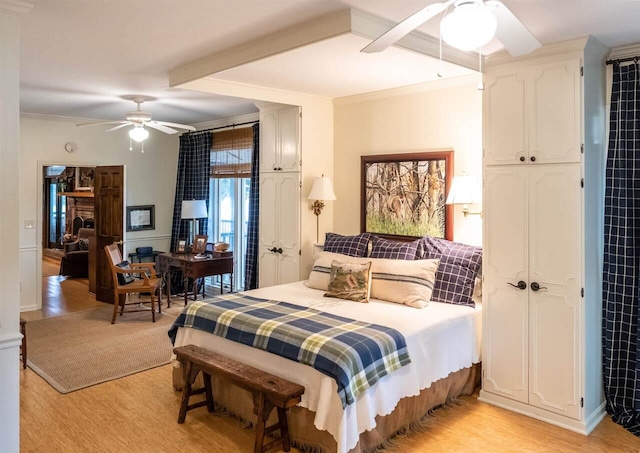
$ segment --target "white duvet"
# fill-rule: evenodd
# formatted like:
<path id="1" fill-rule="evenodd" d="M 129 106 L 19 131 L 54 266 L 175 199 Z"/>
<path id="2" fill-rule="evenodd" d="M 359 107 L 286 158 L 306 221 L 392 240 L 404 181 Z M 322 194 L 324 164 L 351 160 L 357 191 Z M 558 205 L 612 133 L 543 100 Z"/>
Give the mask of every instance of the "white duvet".
<path id="1" fill-rule="evenodd" d="M 453 372 L 480 362 L 481 306 L 476 301 L 476 308 L 432 302 L 426 308 L 420 309 L 373 299 L 368 304 L 323 297 L 324 291 L 307 288 L 301 281 L 289 284 L 249 291 L 255 297 L 284 301 L 359 320 L 395 328 L 405 336 L 411 360 L 410 364 L 384 377 L 372 387 L 358 397 L 355 403 L 343 409 L 334 380 L 310 367 L 255 348 L 228 340 L 196 329 L 180 328 L 177 334 L 175 346 L 194 344 L 232 357 L 241 358 L 243 362 L 303 385 L 306 390 L 299 405 L 315 412 L 314 425 L 320 430 L 326 430 L 336 439 L 338 453 L 346 453 L 357 444 L 360 433 L 375 427 L 375 416 L 390 414 L 402 397 L 414 396 L 434 382 Z"/>

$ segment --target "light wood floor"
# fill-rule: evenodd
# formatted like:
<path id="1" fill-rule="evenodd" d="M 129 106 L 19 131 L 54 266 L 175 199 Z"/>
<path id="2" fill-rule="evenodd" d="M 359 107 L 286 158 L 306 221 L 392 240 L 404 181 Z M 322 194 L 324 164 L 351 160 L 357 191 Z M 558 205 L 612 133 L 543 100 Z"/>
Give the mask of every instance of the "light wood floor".
<path id="1" fill-rule="evenodd" d="M 182 425 L 176 423 L 181 395 L 171 389 L 171 367 L 168 365 L 64 395 L 59 394 L 30 369 L 21 371 L 21 451 L 26 453 L 55 452 L 73 453 L 78 452 L 252 452 L 254 431 L 242 428 L 241 423 L 233 418 L 208 414 L 204 407 L 188 413 L 186 423 Z M 390 451 L 412 453 L 467 452 L 640 452 L 640 440 L 607 418 L 587 437 L 477 401 L 477 395 L 462 398 L 460 405 L 440 409 L 435 412 L 424 432 L 398 439 L 396 447 Z M 83 301 L 60 305 L 81 309 Z M 96 302 L 84 299 L 88 307 Z"/>

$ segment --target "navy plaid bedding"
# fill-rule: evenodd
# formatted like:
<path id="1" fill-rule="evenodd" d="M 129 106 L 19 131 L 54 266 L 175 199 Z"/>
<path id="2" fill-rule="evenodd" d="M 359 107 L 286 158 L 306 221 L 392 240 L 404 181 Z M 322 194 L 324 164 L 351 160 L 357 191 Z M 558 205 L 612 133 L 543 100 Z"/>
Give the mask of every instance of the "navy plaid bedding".
<path id="1" fill-rule="evenodd" d="M 194 302 L 185 307 L 168 332 L 171 342 L 175 343 L 178 327 L 199 329 L 246 345 L 252 346 L 313 367 L 322 373 L 335 379 L 343 408 L 354 402 L 357 396 L 375 384 L 380 378 L 411 362 L 403 335 L 395 329 L 359 321 L 284 302 L 261 299 L 240 293 L 223 296 L 209 301 Z"/>

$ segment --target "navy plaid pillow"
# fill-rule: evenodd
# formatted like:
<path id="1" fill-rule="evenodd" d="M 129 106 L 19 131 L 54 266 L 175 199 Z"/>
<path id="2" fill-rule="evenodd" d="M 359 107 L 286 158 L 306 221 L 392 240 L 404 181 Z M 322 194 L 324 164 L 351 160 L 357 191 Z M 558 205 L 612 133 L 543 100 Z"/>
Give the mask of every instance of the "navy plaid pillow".
<path id="1" fill-rule="evenodd" d="M 366 257 L 368 245 L 371 235 L 368 233 L 362 233 L 356 236 L 344 236 L 333 233 L 326 233 L 324 248 L 324 251 L 357 257 Z"/>
<path id="2" fill-rule="evenodd" d="M 482 260 L 482 248 L 449 241 L 443 239 L 426 236 L 421 238 L 416 259 L 440 259 L 431 300 L 437 302 L 465 305 L 476 307 L 472 299 L 475 280 L 481 268 Z"/>
<path id="3" fill-rule="evenodd" d="M 415 260 L 420 239 L 412 242 L 405 242 L 393 241 L 373 235 L 372 238 L 372 247 L 370 257 L 375 258 L 410 260 Z"/>

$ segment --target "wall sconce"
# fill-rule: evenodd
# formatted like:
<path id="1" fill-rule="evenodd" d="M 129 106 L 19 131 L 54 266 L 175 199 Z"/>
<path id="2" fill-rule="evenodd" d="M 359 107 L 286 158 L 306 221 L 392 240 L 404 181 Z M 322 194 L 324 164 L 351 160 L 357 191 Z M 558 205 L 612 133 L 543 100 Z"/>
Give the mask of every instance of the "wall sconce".
<path id="1" fill-rule="evenodd" d="M 450 188 L 448 196 L 446 200 L 446 204 L 463 205 L 462 211 L 465 217 L 469 215 L 482 215 L 482 211 L 476 212 L 470 212 L 468 206 L 470 204 L 478 202 L 480 198 L 477 194 L 475 187 L 477 187 L 476 182 L 474 177 L 465 175 L 457 175 L 459 176 L 454 176 L 451 188 Z"/>
<path id="2" fill-rule="evenodd" d="M 189 245 L 192 245 L 194 240 L 195 236 L 199 234 L 199 224 L 196 219 L 209 217 L 208 216 L 207 208 L 205 200 L 182 200 L 181 219 L 191 219 L 189 231 Z"/>
<path id="3" fill-rule="evenodd" d="M 331 180 L 323 175 L 314 179 L 313 185 L 308 197 L 309 200 L 315 200 L 310 206 L 317 218 L 317 243 L 319 243 L 319 217 L 325 205 L 323 201 L 335 200 L 336 198 L 332 186 Z"/>

